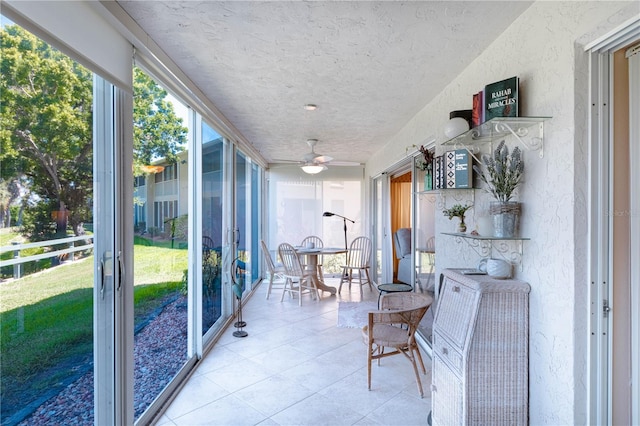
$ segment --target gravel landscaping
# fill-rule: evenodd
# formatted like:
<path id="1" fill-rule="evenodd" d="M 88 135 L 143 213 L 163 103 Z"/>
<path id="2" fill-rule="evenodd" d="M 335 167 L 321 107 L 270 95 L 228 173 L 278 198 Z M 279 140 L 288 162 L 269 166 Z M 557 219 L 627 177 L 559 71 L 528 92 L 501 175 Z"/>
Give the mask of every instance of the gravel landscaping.
<path id="1" fill-rule="evenodd" d="M 135 361 L 134 398 L 135 418 L 138 418 L 186 362 L 187 324 L 186 297 L 179 297 L 158 310 L 135 335 L 135 344 L 134 357 Z M 19 425 L 52 425 L 56 424 L 73 425 L 94 425 L 93 374 L 91 370 L 69 385 L 64 390 L 41 405 L 31 414 L 19 423 Z"/>

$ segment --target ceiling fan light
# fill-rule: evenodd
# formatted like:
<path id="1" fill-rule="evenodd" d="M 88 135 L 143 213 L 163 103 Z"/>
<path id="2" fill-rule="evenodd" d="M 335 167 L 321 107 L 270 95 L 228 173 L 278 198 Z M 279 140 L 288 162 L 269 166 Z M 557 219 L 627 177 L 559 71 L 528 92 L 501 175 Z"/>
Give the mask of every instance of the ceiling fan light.
<path id="1" fill-rule="evenodd" d="M 309 165 L 305 165 L 301 166 L 302 170 L 306 173 L 309 174 L 317 174 L 321 172 L 326 169 L 326 166 L 320 165 L 316 165 L 313 164 Z"/>

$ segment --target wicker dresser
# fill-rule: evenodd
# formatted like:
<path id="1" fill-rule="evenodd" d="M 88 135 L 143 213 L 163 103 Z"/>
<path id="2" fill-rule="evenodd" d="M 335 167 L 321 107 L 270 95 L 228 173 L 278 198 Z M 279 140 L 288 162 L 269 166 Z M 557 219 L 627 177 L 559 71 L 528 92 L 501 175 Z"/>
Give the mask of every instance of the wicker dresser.
<path id="1" fill-rule="evenodd" d="M 445 270 L 434 321 L 433 336 L 432 424 L 445 426 L 475 424 L 480 425 L 526 425 L 528 421 L 528 328 L 529 284 L 515 280 L 498 280 L 485 276 L 462 275 L 454 270 Z"/>

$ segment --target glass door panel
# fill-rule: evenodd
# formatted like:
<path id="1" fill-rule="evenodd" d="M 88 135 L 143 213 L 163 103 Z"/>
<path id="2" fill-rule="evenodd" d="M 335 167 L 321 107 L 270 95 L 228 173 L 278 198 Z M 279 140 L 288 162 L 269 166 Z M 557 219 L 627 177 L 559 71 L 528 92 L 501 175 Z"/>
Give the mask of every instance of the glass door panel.
<path id="1" fill-rule="evenodd" d="M 435 229 L 436 193 L 424 189 L 424 172 L 420 171 L 414 166 L 413 175 L 414 212 L 413 219 L 413 225 L 414 233 L 413 237 L 414 245 L 415 277 L 416 291 L 425 292 L 437 299 L 435 269 L 436 250 L 435 241 Z M 425 340 L 430 347 L 432 343 L 432 336 L 433 322 L 436 303 L 434 302 L 421 321 L 418 328 L 418 332 Z"/>
<path id="2" fill-rule="evenodd" d="M 134 194 L 133 228 L 134 236 L 134 279 L 134 401 L 135 419 L 139 418 L 186 363 L 189 355 L 187 338 L 188 328 L 188 215 L 189 197 L 187 189 L 189 176 L 186 147 L 188 130 L 183 123 L 189 123 L 187 108 L 174 98 L 169 98 L 167 92 L 137 67 L 134 71 L 134 137 L 133 152 L 135 189 Z"/>
<path id="3" fill-rule="evenodd" d="M 223 152 L 225 143 L 222 137 L 212 128 L 205 123 L 202 123 L 202 220 L 202 332 L 204 336 L 222 315 L 223 298 L 222 287 L 222 275 L 223 215 L 224 176 L 223 172 L 224 162 Z"/>
<path id="4" fill-rule="evenodd" d="M 259 264 L 259 256 L 255 256 L 259 253 L 259 237 L 261 233 L 262 216 L 260 214 L 260 207 L 262 200 L 262 193 L 261 189 L 262 185 L 262 170 L 257 164 L 253 163 L 251 165 L 251 186 L 250 190 L 251 204 L 250 213 L 251 233 L 252 237 L 251 242 L 251 251 L 254 255 L 254 261 L 251 262 L 251 268 L 250 270 L 252 286 L 259 282 L 260 273 Z"/>
<path id="5" fill-rule="evenodd" d="M 386 173 L 374 179 L 373 184 L 373 209 L 374 215 L 373 222 L 375 239 L 373 243 L 377 263 L 376 268 L 377 283 L 389 283 L 393 282 L 393 260 L 394 256 L 392 248 L 391 219 L 390 182 L 389 174 Z"/>
<path id="6" fill-rule="evenodd" d="M 435 209 L 436 195 L 432 193 L 421 193 L 417 192 L 415 196 L 415 234 L 414 238 L 415 242 L 416 278 L 417 290 L 433 292 L 435 279 Z"/>
<path id="7" fill-rule="evenodd" d="M 90 71 L 25 30 L 2 17 L 2 78 L 0 84 L 2 124 L 0 159 L 2 203 L 7 207 L 0 215 L 0 288 L 1 402 L 0 421 L 2 425 L 25 424 L 92 424 L 94 420 L 94 343 L 104 344 L 112 335 L 112 283 L 110 279 L 113 233 L 94 233 L 96 218 L 93 211 L 111 208 L 97 200 L 96 186 L 101 183 L 110 188 L 108 151 L 99 176 L 94 176 L 94 139 L 110 147 L 109 131 L 99 135 L 94 132 L 93 117 L 104 112 L 103 105 L 96 105 L 102 100 L 109 104 L 109 84 L 97 85 L 94 95 L 94 77 Z M 96 336 L 94 332 L 94 314 L 106 319 Z M 104 395 L 110 399 L 113 382 L 103 384 Z"/>
<path id="8" fill-rule="evenodd" d="M 235 237 L 236 249 L 235 256 L 238 260 L 239 274 L 237 280 L 243 291 L 245 291 L 247 283 L 251 284 L 252 260 L 252 252 L 251 201 L 251 164 L 245 155 L 237 150 L 235 165 L 235 188 L 234 192 L 235 200 Z"/>
<path id="9" fill-rule="evenodd" d="M 383 235 L 382 192 L 382 178 L 373 179 L 372 191 L 373 195 L 372 200 L 372 213 L 373 233 L 374 237 L 372 242 L 373 244 L 373 259 L 374 281 L 381 284 L 386 281 L 382 281 Z"/>

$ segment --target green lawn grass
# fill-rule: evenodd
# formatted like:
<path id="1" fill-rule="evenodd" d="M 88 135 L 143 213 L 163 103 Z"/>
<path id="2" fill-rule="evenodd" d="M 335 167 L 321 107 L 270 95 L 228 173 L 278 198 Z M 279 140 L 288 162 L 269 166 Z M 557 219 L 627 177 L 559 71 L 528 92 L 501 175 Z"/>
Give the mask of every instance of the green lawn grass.
<path id="1" fill-rule="evenodd" d="M 17 232 L 18 228 L 14 227 L 9 227 L 7 228 L 0 228 L 0 246 L 5 246 L 10 245 L 14 241 L 21 242 L 25 239 Z"/>
<path id="2" fill-rule="evenodd" d="M 47 380 L 42 380 L 43 372 L 69 360 L 85 356 L 91 358 L 93 349 L 93 296 L 94 276 L 93 255 L 82 260 L 70 263 L 19 279 L 0 283 L 1 365 L 3 399 L 17 387 L 30 385 L 33 389 L 47 388 L 56 377 L 52 376 Z M 187 251 L 152 245 L 142 245 L 145 241 L 139 240 L 134 249 L 134 310 L 137 321 L 142 319 L 161 304 L 170 294 L 179 292 L 183 272 L 187 267 Z M 30 383 L 35 377 L 40 378 L 38 383 Z"/>

